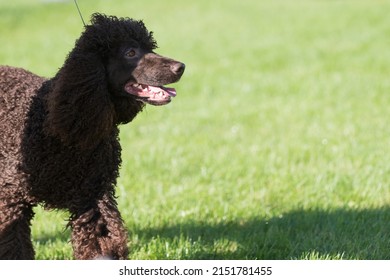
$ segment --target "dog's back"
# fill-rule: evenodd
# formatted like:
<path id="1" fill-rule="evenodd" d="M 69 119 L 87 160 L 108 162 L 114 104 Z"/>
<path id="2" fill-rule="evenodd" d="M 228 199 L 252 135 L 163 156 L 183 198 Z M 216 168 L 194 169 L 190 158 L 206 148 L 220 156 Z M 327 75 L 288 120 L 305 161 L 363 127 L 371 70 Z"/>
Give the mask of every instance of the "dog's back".
<path id="1" fill-rule="evenodd" d="M 23 126 L 24 120 L 27 113 L 33 96 L 41 86 L 45 79 L 23 69 L 7 66 L 0 66 L 0 129 L 1 133 L 0 140 L 3 145 L 1 146 L 0 151 L 3 151 L 6 141 L 17 140 L 13 139 L 15 135 L 15 129 Z M 7 131 L 12 131 L 12 133 L 6 137 Z"/>

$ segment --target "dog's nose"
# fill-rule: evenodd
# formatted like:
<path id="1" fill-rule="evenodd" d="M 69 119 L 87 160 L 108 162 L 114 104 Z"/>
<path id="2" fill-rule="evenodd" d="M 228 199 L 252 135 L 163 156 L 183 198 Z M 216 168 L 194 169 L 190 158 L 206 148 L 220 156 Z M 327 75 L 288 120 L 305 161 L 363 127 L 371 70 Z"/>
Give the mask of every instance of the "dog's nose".
<path id="1" fill-rule="evenodd" d="M 176 74 L 178 75 L 182 75 L 185 69 L 185 64 L 178 62 L 171 65 L 171 71 Z"/>

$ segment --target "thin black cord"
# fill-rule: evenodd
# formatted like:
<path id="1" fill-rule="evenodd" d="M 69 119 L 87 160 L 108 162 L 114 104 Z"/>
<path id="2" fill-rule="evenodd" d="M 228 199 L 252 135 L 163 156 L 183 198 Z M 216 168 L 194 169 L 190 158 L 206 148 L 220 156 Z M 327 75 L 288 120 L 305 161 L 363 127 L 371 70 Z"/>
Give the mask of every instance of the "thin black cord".
<path id="1" fill-rule="evenodd" d="M 86 25 L 80 10 L 76 0 L 74 0 L 74 2 L 76 6 L 81 19 L 83 23 L 84 27 L 86 27 Z"/>

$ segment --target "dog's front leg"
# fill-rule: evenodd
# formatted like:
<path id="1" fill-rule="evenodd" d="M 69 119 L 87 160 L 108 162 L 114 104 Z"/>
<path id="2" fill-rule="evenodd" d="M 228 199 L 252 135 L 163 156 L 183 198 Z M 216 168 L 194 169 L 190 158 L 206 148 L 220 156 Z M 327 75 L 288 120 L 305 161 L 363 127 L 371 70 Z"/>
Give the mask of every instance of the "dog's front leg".
<path id="1" fill-rule="evenodd" d="M 115 201 L 112 195 L 105 195 L 102 200 L 97 201 L 96 206 L 89 209 L 78 215 L 73 213 L 70 223 L 72 230 L 72 244 L 74 252 L 74 257 L 77 259 L 97 259 L 101 258 L 114 259 L 127 259 L 128 255 L 127 240 L 127 233 L 122 220 Z"/>

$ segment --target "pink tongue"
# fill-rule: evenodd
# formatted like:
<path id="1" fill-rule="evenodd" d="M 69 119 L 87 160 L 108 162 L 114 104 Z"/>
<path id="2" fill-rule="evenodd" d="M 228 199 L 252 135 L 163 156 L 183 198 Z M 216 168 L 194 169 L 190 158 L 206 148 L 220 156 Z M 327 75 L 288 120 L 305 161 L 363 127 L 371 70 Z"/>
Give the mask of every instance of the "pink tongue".
<path id="1" fill-rule="evenodd" d="M 135 84 L 133 85 L 129 85 L 130 88 L 125 90 L 128 90 L 128 92 L 134 91 L 135 89 L 135 94 L 146 97 L 151 94 L 157 94 L 163 92 L 168 95 L 172 97 L 175 97 L 177 94 L 175 88 L 170 88 L 161 86 L 161 87 L 147 85 L 141 84 Z"/>
<path id="2" fill-rule="evenodd" d="M 167 92 L 170 96 L 175 97 L 177 94 L 175 88 L 174 88 L 160 87 Z"/>

